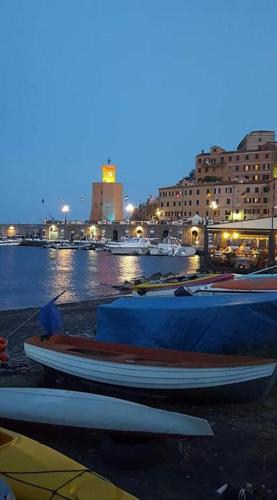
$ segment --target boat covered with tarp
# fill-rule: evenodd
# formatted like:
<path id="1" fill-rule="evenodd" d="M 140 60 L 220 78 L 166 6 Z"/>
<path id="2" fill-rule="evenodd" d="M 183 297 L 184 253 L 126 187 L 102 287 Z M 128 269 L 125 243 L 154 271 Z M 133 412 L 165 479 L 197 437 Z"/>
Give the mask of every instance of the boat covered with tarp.
<path id="1" fill-rule="evenodd" d="M 277 295 L 273 293 L 258 293 L 203 296 L 140 298 L 131 297 L 121 298 L 109 304 L 100 305 L 97 311 L 97 331 L 96 340 L 104 342 L 109 342 L 149 347 L 158 347 L 186 351 L 229 354 L 254 353 L 272 356 L 277 349 Z"/>

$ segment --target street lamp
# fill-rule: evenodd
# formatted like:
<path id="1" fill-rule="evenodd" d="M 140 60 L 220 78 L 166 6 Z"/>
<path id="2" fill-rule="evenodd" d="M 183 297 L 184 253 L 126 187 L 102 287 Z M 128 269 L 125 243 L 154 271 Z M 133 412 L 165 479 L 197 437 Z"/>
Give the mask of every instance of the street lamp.
<path id="1" fill-rule="evenodd" d="M 125 208 L 126 212 L 129 216 L 129 221 L 134 211 L 134 207 L 135 208 L 130 202 Z"/>
<path id="2" fill-rule="evenodd" d="M 156 215 L 158 219 L 159 220 L 162 213 L 161 209 L 159 208 L 157 208 L 156 211 Z"/>
<path id="3" fill-rule="evenodd" d="M 277 207 L 277 206 L 272 206 L 271 223 L 271 227 L 269 235 L 268 246 L 268 265 L 270 266 L 274 266 L 275 264 L 275 257 L 276 249 L 275 240 L 274 221 L 274 212 Z"/>
<path id="4" fill-rule="evenodd" d="M 214 212 L 218 207 L 218 203 L 217 205 L 216 201 L 212 201 L 209 206 L 212 210 L 212 219 L 214 222 Z"/>
<path id="5" fill-rule="evenodd" d="M 62 206 L 61 210 L 64 214 L 64 224 L 66 224 L 67 220 L 67 213 L 68 213 L 70 209 L 68 205 L 67 206 L 66 204 Z"/>

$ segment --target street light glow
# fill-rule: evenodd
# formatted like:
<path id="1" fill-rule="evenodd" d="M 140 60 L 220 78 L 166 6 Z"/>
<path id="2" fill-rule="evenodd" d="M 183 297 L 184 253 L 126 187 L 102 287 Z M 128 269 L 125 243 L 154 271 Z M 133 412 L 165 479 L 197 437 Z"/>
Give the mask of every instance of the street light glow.
<path id="1" fill-rule="evenodd" d="M 210 208 L 214 210 L 216 210 L 218 207 L 218 203 L 217 205 L 216 201 L 212 201 L 210 205 Z"/>
<path id="2" fill-rule="evenodd" d="M 130 203 L 125 207 L 125 208 L 128 213 L 130 213 L 130 216 L 133 212 L 135 207 Z"/>
<path id="3" fill-rule="evenodd" d="M 67 213 L 68 213 L 70 209 L 69 206 L 70 205 L 63 205 L 61 209 L 62 212 L 66 214 Z"/>

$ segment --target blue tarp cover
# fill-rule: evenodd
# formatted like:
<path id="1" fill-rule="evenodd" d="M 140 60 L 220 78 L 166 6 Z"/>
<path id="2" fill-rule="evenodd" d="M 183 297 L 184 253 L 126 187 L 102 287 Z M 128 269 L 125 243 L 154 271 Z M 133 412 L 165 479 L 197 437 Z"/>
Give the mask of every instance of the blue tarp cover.
<path id="1" fill-rule="evenodd" d="M 277 344 L 277 293 L 272 293 L 242 294 L 210 296 L 176 297 L 161 297 L 157 298 L 139 297 L 122 298 L 98 307 L 97 314 L 97 341 L 112 342 L 134 345 L 200 352 L 233 353 L 261 351 Z"/>

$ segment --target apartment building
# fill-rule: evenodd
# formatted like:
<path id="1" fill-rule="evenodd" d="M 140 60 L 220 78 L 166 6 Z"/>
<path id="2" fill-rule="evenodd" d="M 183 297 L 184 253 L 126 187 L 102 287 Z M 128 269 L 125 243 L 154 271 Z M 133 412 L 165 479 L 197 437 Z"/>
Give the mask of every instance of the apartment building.
<path id="1" fill-rule="evenodd" d="M 195 175 L 195 182 L 183 182 L 173 186 L 159 188 L 159 207 L 161 211 L 161 218 L 170 220 L 185 219 L 197 214 L 203 217 L 210 217 L 216 221 L 225 220 L 234 221 L 267 216 L 276 204 L 275 195 L 275 180 L 277 176 L 277 163 L 275 133 L 271 131 L 254 131 L 244 137 L 235 151 L 229 151 L 217 146 L 213 146 L 208 153 L 202 152 L 196 156 Z"/>

